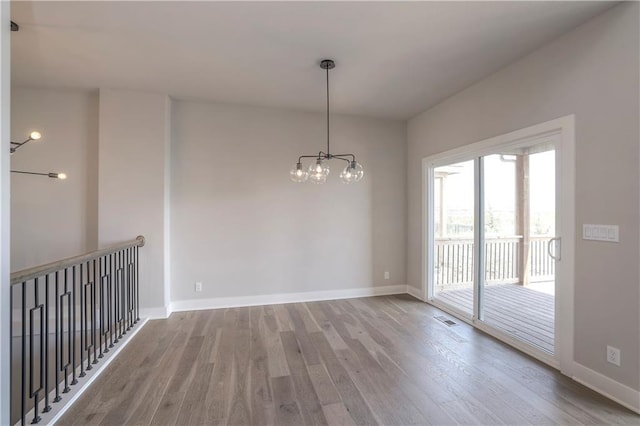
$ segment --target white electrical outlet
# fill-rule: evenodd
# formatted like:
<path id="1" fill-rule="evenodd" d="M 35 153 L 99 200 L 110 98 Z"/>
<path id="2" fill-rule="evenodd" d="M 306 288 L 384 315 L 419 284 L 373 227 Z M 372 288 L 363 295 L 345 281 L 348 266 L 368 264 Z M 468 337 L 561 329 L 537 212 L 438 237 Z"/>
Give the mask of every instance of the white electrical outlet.
<path id="1" fill-rule="evenodd" d="M 201 292 L 202 290 L 202 282 L 196 282 L 195 285 L 195 291 L 197 292 Z"/>
<path id="2" fill-rule="evenodd" d="M 385 280 L 389 280 L 390 278 L 390 276 L 389 271 L 385 271 L 384 274 L 384 278 Z"/>
<path id="3" fill-rule="evenodd" d="M 607 360 L 608 362 L 617 366 L 620 366 L 621 360 L 621 354 L 619 349 L 611 346 L 607 346 Z"/>

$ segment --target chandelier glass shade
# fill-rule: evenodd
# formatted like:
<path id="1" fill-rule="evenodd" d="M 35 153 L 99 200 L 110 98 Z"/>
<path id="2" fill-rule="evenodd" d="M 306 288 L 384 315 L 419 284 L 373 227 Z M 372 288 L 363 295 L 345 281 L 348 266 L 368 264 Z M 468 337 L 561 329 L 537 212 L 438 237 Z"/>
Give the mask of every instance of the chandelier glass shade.
<path id="1" fill-rule="evenodd" d="M 327 129 L 327 147 L 326 152 L 321 151 L 316 155 L 301 155 L 296 163 L 290 171 L 290 179 L 294 182 L 301 183 L 309 181 L 316 184 L 321 184 L 325 183 L 330 172 L 329 160 L 340 160 L 347 163 L 340 174 L 340 178 L 343 183 L 351 183 L 360 181 L 364 175 L 363 166 L 357 162 L 354 154 L 332 154 L 330 151 L 330 125 L 329 80 L 329 70 L 335 68 L 335 64 L 333 60 L 325 59 L 320 62 L 320 67 L 326 71 L 326 107 Z M 303 159 L 315 159 L 308 167 L 304 166 Z"/>
<path id="2" fill-rule="evenodd" d="M 341 173 L 340 176 L 342 182 L 347 184 L 360 181 L 363 177 L 364 173 L 362 165 L 354 161 L 346 166 Z"/>

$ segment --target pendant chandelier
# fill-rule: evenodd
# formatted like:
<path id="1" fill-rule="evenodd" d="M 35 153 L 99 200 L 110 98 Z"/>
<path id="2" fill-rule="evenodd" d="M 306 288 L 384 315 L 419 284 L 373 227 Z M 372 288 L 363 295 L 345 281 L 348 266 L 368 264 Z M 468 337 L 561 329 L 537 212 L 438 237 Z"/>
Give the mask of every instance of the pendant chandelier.
<path id="1" fill-rule="evenodd" d="M 42 136 L 40 132 L 36 131 L 32 131 L 29 135 L 27 139 L 22 142 L 10 142 L 10 150 L 11 156 L 19 149 L 26 144 L 31 141 L 36 141 L 40 140 Z M 18 170 L 10 170 L 11 173 L 24 174 L 31 175 L 44 176 L 49 178 L 56 179 L 65 180 L 68 176 L 64 173 L 48 172 L 38 172 Z"/>
<path id="2" fill-rule="evenodd" d="M 294 165 L 290 172 L 290 177 L 292 181 L 299 183 L 309 181 L 316 184 L 320 184 L 325 183 L 330 170 L 328 162 L 334 159 L 347 162 L 339 177 L 343 183 L 351 183 L 360 181 L 364 174 L 362 165 L 357 162 L 354 154 L 332 154 L 330 151 L 330 134 L 329 87 L 329 70 L 335 68 L 334 60 L 326 59 L 320 62 L 320 68 L 326 71 L 326 109 L 327 131 L 327 143 L 326 152 L 321 151 L 316 155 L 302 155 L 298 158 L 298 162 Z M 307 168 L 302 164 L 303 158 L 315 159 Z"/>

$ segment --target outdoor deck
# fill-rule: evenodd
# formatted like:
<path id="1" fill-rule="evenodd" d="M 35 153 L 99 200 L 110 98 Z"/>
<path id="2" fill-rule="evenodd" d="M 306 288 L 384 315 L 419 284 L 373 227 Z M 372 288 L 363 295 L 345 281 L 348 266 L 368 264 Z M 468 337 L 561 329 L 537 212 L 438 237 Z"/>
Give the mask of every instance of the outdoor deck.
<path id="1" fill-rule="evenodd" d="M 485 287 L 484 294 L 484 307 L 486 323 L 496 327 L 518 338 L 549 352 L 554 352 L 554 295 L 528 288 L 515 284 L 500 284 Z M 473 312 L 473 288 L 438 292 L 437 299 L 468 312 Z"/>

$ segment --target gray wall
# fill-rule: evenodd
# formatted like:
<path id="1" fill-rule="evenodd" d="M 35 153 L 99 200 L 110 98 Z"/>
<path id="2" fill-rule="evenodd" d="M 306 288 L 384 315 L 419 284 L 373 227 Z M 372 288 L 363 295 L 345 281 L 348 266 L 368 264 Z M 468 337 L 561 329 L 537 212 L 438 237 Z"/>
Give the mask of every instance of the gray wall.
<path id="1" fill-rule="evenodd" d="M 620 224 L 620 244 L 589 242 L 578 238 L 576 242 L 575 299 L 575 360 L 584 365 L 635 389 L 640 389 L 639 246 L 639 102 L 638 98 L 639 74 L 638 4 L 623 4 L 570 32 L 519 61 L 461 92 L 411 120 L 408 127 L 408 284 L 419 288 L 421 284 L 421 158 L 569 114 L 576 115 L 576 235 L 581 236 L 582 223 Z M 622 350 L 622 367 L 606 364 L 605 354 L 607 343 Z"/>
<path id="2" fill-rule="evenodd" d="M 132 239 L 141 234 L 146 238 L 145 246 L 139 250 L 139 277 L 141 316 L 164 316 L 167 312 L 162 308 L 168 305 L 168 278 L 165 274 L 165 266 L 169 259 L 165 258 L 168 234 L 166 221 L 168 213 L 165 208 L 168 195 L 168 184 L 166 165 L 169 145 L 170 101 L 167 95 L 123 90 L 101 89 L 99 93 L 99 142 L 98 161 L 99 167 L 98 206 L 99 210 L 98 223 L 99 245 L 103 247 Z"/>
<path id="3" fill-rule="evenodd" d="M 11 169 L 41 172 L 66 172 L 68 180 L 56 180 L 45 177 L 11 174 L 11 271 L 18 270 L 80 254 L 96 248 L 97 188 L 95 160 L 97 145 L 97 97 L 88 91 L 38 89 L 13 87 L 11 95 L 12 120 L 11 141 L 23 141 L 32 130 L 39 130 L 43 136 L 40 141 L 31 141 L 11 156 Z"/>
<path id="4" fill-rule="evenodd" d="M 406 202 L 404 168 L 406 160 L 406 142 L 405 123 L 401 122 L 342 116 L 332 117 L 332 152 L 353 152 L 365 168 L 365 176 L 359 184 L 345 185 L 338 180 L 342 163 L 334 160 L 327 183 L 323 185 L 297 184 L 289 180 L 288 171 L 300 155 L 316 153 L 325 147 L 325 115 L 272 109 L 228 106 L 190 102 L 175 102 L 173 106 L 171 168 L 171 214 L 172 300 L 259 295 L 359 288 L 387 285 L 405 284 Z M 203 293 L 194 293 L 195 281 L 203 282 Z M 384 271 L 390 271 L 390 280 L 384 280 Z"/>

